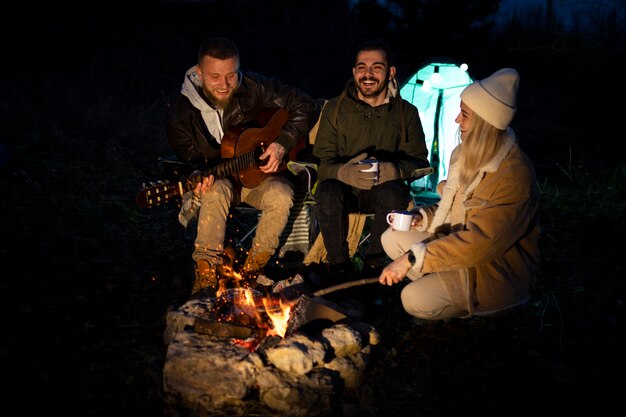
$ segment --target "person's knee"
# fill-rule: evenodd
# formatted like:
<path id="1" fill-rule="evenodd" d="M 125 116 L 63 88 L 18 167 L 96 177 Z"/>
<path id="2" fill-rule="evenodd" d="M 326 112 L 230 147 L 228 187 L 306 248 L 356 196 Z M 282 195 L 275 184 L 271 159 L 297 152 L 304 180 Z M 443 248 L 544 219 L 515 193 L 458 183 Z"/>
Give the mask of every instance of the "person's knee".
<path id="1" fill-rule="evenodd" d="M 427 293 L 426 288 L 419 288 L 419 285 L 415 282 L 406 286 L 402 291 L 400 296 L 402 305 L 405 311 L 409 314 L 415 317 L 432 320 L 437 318 L 438 312 L 431 300 L 431 294 Z"/>
<path id="2" fill-rule="evenodd" d="M 324 180 L 319 186 L 315 194 L 316 206 L 319 215 L 323 216 L 333 216 L 340 215 L 340 213 L 344 213 L 344 207 L 346 203 L 346 197 L 344 194 L 345 190 L 339 181 L 330 179 L 332 180 Z"/>
<path id="3" fill-rule="evenodd" d="M 381 244 L 384 250 L 391 259 L 396 259 L 406 252 L 410 248 L 413 243 L 421 241 L 419 233 L 413 232 L 406 232 L 396 231 L 389 227 L 383 232 L 380 238 Z"/>
<path id="4" fill-rule="evenodd" d="M 381 236 L 380 240 L 384 251 L 392 259 L 396 259 L 403 253 L 399 247 L 397 239 L 393 235 L 392 231 L 389 227 Z"/>
<path id="5" fill-rule="evenodd" d="M 292 198 L 294 194 L 292 186 L 288 183 L 281 181 L 272 181 L 268 186 L 268 191 L 273 194 L 281 196 L 286 196 Z"/>
<path id="6" fill-rule="evenodd" d="M 424 311 L 424 307 L 421 302 L 420 298 L 411 292 L 407 291 L 407 286 L 402 291 L 400 296 L 402 305 L 404 310 L 409 314 L 416 317 L 425 318 L 424 315 L 428 316 L 427 312 Z"/>
<path id="7" fill-rule="evenodd" d="M 266 207 L 277 207 L 290 209 L 293 205 L 294 192 L 292 187 L 288 184 L 283 182 L 277 181 L 272 181 L 268 186 L 263 199 Z"/>
<path id="8" fill-rule="evenodd" d="M 411 199 L 410 193 L 406 187 L 402 184 L 398 184 L 397 182 L 387 182 L 387 183 L 382 184 L 377 196 L 382 206 L 389 208 L 400 207 L 407 208 Z"/>
<path id="9" fill-rule="evenodd" d="M 215 182 L 210 190 L 202 195 L 202 200 L 210 201 L 214 202 L 220 200 L 228 202 L 232 201 L 234 195 L 234 191 L 232 185 L 228 181 L 222 180 L 217 180 Z"/>

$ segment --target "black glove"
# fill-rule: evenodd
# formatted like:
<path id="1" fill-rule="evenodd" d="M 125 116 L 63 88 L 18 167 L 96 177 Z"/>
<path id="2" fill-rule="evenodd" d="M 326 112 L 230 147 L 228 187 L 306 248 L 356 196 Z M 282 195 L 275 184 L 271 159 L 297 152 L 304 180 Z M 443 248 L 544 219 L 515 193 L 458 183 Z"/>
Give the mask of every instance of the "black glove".
<path id="1" fill-rule="evenodd" d="M 361 172 L 362 169 L 367 169 L 361 164 L 359 162 L 367 158 L 367 153 L 363 153 L 348 161 L 338 169 L 337 178 L 341 181 L 351 186 L 359 189 L 368 190 L 376 183 L 377 177 L 376 172 Z"/>
<path id="2" fill-rule="evenodd" d="M 400 172 L 398 167 L 394 163 L 390 162 L 379 162 L 378 185 L 388 181 L 396 180 L 400 178 Z"/>

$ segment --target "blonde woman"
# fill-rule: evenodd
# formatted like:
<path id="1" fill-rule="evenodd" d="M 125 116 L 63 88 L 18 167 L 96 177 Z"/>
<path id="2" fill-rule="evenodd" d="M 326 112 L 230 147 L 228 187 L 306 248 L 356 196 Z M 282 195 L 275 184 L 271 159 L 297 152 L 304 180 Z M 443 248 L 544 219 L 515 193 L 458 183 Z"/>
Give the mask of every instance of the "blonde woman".
<path id="1" fill-rule="evenodd" d="M 390 228 L 380 237 L 385 253 L 394 261 L 384 268 L 380 276 L 380 283 L 386 285 L 399 284 L 405 277 L 411 280 L 401 291 L 401 301 L 406 312 L 418 318 L 433 320 L 468 317 L 500 313 L 528 301 L 536 278 L 540 257 L 538 245 L 540 230 L 538 219 L 539 197 L 533 165 L 517 144 L 514 132 L 509 126 L 515 114 L 519 75 L 515 69 L 505 67 L 487 78 L 470 84 L 461 94 L 461 110 L 455 121 L 459 124 L 460 143 L 451 156 L 449 177 L 437 186 L 441 199 L 437 205 L 415 208 L 411 230 L 407 232 L 397 231 Z"/>

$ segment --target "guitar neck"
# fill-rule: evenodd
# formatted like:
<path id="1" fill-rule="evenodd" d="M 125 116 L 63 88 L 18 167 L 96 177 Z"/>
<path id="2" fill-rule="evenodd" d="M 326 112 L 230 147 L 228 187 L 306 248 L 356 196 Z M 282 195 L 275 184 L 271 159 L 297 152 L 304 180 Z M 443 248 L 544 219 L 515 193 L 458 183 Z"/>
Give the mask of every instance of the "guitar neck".
<path id="1" fill-rule="evenodd" d="M 271 173 L 263 173 L 257 165 L 259 156 L 265 151 L 265 146 L 272 143 L 278 136 L 283 125 L 288 120 L 289 114 L 285 109 L 272 110 L 272 115 L 269 121 L 259 121 L 264 127 L 250 127 L 243 130 L 239 128 L 229 130 L 222 139 L 221 148 L 221 156 L 226 162 L 203 171 L 195 171 L 176 182 L 161 182 L 148 186 L 144 185 L 136 197 L 137 204 L 141 207 L 151 207 L 165 203 L 173 199 L 180 199 L 186 193 L 195 189 L 198 184 L 211 175 L 218 179 L 230 177 L 240 186 L 248 188 L 254 188 Z M 294 159 L 299 147 L 295 147 L 290 153 L 289 158 Z M 286 170 L 286 161 L 279 166 L 278 171 Z M 302 138 L 302 147 L 305 142 Z"/>
<path id="2" fill-rule="evenodd" d="M 197 184 L 201 183 L 204 179 L 212 175 L 217 179 L 215 180 L 237 175 L 236 174 L 250 167 L 255 165 L 255 151 L 252 150 L 233 159 L 203 171 L 197 171 L 188 176 L 185 180 L 179 182 L 179 186 L 182 193 L 181 196 L 186 192 L 193 190 Z"/>

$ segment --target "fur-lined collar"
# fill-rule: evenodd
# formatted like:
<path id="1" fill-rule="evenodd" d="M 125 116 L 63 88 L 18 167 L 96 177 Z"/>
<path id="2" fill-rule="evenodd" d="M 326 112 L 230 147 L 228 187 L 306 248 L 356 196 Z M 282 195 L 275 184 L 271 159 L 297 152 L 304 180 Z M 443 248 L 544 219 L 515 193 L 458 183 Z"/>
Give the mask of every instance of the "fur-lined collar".
<path id="1" fill-rule="evenodd" d="M 438 207 L 432 222 L 428 230 L 431 233 L 435 233 L 436 229 L 448 221 L 453 203 L 456 198 L 462 198 L 464 202 L 467 197 L 472 194 L 475 189 L 482 180 L 485 174 L 497 171 L 503 161 L 510 152 L 516 145 L 516 141 L 513 135 L 512 131 L 510 131 L 501 147 L 493 158 L 480 169 L 478 174 L 475 178 L 459 196 L 459 192 L 461 185 L 459 179 L 459 173 L 462 169 L 461 162 L 458 161 L 458 153 L 460 148 L 458 147 L 453 151 L 450 160 L 450 172 L 445 184 Z"/>

